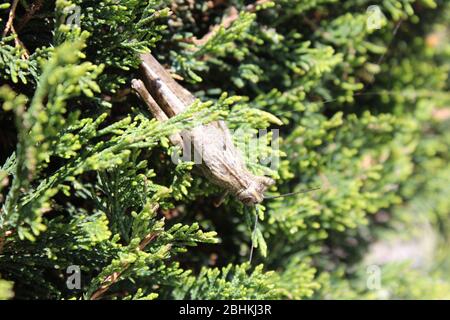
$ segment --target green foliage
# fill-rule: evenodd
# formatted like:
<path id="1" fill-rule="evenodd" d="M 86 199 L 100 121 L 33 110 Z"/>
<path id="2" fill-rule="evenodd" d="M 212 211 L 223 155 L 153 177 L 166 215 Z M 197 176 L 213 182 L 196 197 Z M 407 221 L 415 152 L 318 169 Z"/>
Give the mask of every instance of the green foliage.
<path id="1" fill-rule="evenodd" d="M 10 30 L 0 37 L 1 162 L 0 179 L 0 299 L 18 298 L 77 299 L 387 299 L 448 298 L 450 262 L 449 257 L 449 118 L 449 4 L 442 0 L 385 0 L 377 3 L 383 15 L 377 28 L 368 27 L 371 1 L 302 0 L 290 1 L 248 1 L 82 0 L 46 2 L 34 13 L 29 0 L 20 1 Z M 274 177 L 277 184 L 266 193 L 269 197 L 255 208 L 248 208 L 229 195 L 218 209 L 212 205 L 224 192 L 197 174 L 193 162 L 173 163 L 170 158 L 181 150 L 169 144 L 170 134 L 223 118 L 235 133 L 233 139 L 252 173 Z M 156 121 L 129 91 L 131 79 L 138 77 L 139 54 L 150 50 L 199 99 L 183 113 L 163 123 Z M 66 285 L 68 266 L 81 267 L 81 289 L 71 289 Z M 381 270 L 381 289 L 368 288 L 368 267 L 375 265 Z M 406 247 L 422 248 L 419 239 L 431 239 L 428 249 L 399 260 Z M 0 29 L 5 28 L 11 6 L 0 3 Z M 287 197 L 275 197 L 319 186 L 321 190 Z M 387 247 L 399 254 L 380 258 L 375 252 Z M 263 161 L 269 157 L 279 157 L 278 167 Z M 247 260 L 254 245 L 253 262 Z M 267 130 L 267 135 L 259 136 L 259 130 Z M 270 129 L 279 129 L 279 137 Z"/>
<path id="2" fill-rule="evenodd" d="M 183 285 L 176 289 L 173 294 L 173 298 L 178 299 L 278 299 L 286 298 L 293 299 L 300 299 L 311 296 L 314 290 L 319 287 L 318 283 L 313 281 L 315 270 L 309 267 L 305 264 L 297 263 L 287 272 L 280 274 L 273 272 L 263 272 L 263 265 L 257 265 L 249 275 L 250 264 L 246 263 L 244 264 L 235 266 L 229 265 L 220 270 L 216 268 L 212 269 L 203 268 L 197 277 L 189 276 L 183 281 Z"/>

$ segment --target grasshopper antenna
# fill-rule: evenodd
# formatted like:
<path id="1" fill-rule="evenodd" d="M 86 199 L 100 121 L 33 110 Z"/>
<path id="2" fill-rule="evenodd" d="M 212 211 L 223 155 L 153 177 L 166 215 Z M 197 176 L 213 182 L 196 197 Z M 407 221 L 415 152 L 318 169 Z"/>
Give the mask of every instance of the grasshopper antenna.
<path id="1" fill-rule="evenodd" d="M 306 193 L 321 189 L 320 185 L 311 189 L 297 191 L 275 196 L 265 196 L 264 199 L 272 199 L 286 197 L 294 195 Z"/>
<path id="2" fill-rule="evenodd" d="M 259 210 L 257 206 L 255 206 L 255 219 L 251 240 L 252 241 L 251 246 L 249 257 L 249 263 L 251 263 L 255 246 L 254 245 L 254 241 L 253 241 L 256 235 L 257 227 L 258 226 Z M 298 191 L 275 196 L 265 196 L 264 199 L 271 199 L 285 197 L 309 192 L 317 190 L 321 188 L 322 187 L 318 186 L 311 189 Z"/>
<path id="3" fill-rule="evenodd" d="M 253 255 L 254 247 L 255 249 L 254 243 L 254 239 L 256 235 L 256 232 L 258 223 L 259 211 L 257 206 L 255 206 L 255 219 L 254 226 L 251 238 L 251 247 L 249 257 L 249 263 L 251 264 Z"/>

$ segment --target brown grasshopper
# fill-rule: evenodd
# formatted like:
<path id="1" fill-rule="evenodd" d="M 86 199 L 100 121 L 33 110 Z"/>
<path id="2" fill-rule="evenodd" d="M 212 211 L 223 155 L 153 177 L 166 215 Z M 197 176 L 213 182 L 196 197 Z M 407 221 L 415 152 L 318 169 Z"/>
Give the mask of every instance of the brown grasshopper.
<path id="1" fill-rule="evenodd" d="M 182 135 L 176 134 L 169 137 L 172 144 L 180 146 L 184 152 L 188 152 L 192 143 L 194 153 L 200 154 L 202 162 L 196 165 L 203 176 L 213 183 L 225 189 L 226 194 L 230 192 L 246 205 L 254 205 L 263 201 L 265 190 L 276 182 L 267 176 L 258 176 L 251 173 L 246 166 L 240 153 L 233 144 L 231 134 L 225 122 L 221 120 L 197 126 L 192 129 L 184 131 Z M 145 103 L 155 118 L 159 121 L 164 121 L 186 110 L 196 99 L 191 93 L 176 82 L 164 68 L 149 52 L 141 55 L 141 63 L 140 68 L 143 80 L 133 79 L 132 88 Z"/>

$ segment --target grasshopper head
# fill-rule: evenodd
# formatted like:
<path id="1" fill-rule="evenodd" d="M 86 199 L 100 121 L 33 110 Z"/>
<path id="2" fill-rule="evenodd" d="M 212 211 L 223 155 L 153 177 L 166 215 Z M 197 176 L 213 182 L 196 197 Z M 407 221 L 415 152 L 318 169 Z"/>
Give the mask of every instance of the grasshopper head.
<path id="1" fill-rule="evenodd" d="M 246 189 L 243 189 L 236 194 L 237 198 L 243 203 L 250 206 L 262 202 L 264 198 L 263 194 L 268 187 L 272 186 L 276 182 L 272 179 L 267 177 L 261 176 L 255 176 L 255 178 Z"/>

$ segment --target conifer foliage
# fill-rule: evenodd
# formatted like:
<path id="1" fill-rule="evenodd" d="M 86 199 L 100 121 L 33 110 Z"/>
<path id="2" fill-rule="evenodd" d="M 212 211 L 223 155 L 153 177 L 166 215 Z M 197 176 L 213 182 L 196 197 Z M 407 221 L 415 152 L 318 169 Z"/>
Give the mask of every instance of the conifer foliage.
<path id="1" fill-rule="evenodd" d="M 173 0 L 25 0 L 0 2 L 0 299 L 209 299 L 450 298 L 450 287 L 449 123 L 450 119 L 449 40 L 450 3 L 444 0 L 272 0 Z M 229 195 L 218 209 L 214 205 L 224 191 L 197 173 L 191 161 L 170 161 L 180 150 L 168 142 L 171 134 L 222 118 L 235 133 L 234 142 L 244 156 L 250 172 L 272 177 L 276 182 L 260 205 L 248 207 Z M 198 99 L 189 109 L 165 122 L 157 122 L 130 89 L 131 79 L 138 77 L 139 54 L 150 51 Z M 270 156 L 280 158 L 277 166 L 266 165 L 263 160 Z M 276 196 L 317 187 L 321 189 L 285 197 Z M 269 135 L 261 137 L 258 130 L 266 130 Z"/>

